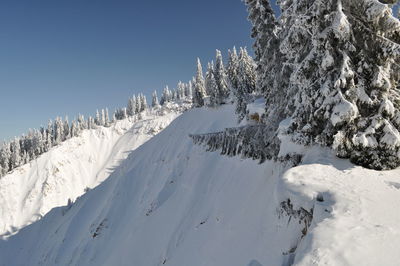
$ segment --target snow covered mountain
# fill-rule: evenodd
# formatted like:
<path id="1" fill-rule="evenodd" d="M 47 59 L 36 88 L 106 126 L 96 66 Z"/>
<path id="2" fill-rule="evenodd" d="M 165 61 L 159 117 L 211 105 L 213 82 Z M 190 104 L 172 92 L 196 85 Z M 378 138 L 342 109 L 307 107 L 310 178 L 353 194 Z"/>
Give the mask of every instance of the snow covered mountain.
<path id="1" fill-rule="evenodd" d="M 54 208 L 41 219 L 23 228 L 16 234 L 0 241 L 0 265 L 202 265 L 257 266 L 280 265 L 398 265 L 400 255 L 396 250 L 400 243 L 400 213 L 396 211 L 400 203 L 400 169 L 385 171 L 368 170 L 335 157 L 331 150 L 318 147 L 300 148 L 304 156 L 303 164 L 292 168 L 284 163 L 267 161 L 262 165 L 253 160 L 221 156 L 216 152 L 206 152 L 204 148 L 193 144 L 188 135 L 219 131 L 225 128 L 237 126 L 233 106 L 226 105 L 214 109 L 201 108 L 193 109 L 178 117 L 164 130 L 131 153 L 102 184 L 92 189 L 68 206 Z M 135 125 L 127 136 L 112 137 L 110 132 L 109 154 L 119 153 L 124 142 L 129 142 L 135 131 L 145 127 Z M 67 197 L 82 195 L 84 186 L 95 184 L 107 176 L 103 174 L 97 179 L 91 174 L 90 181 L 71 173 L 71 177 L 78 184 Z M 115 164 L 115 159 L 121 157 L 113 155 L 111 160 L 96 160 L 100 166 L 93 173 L 101 172 Z M 84 137 L 67 143 L 65 148 L 78 149 L 78 143 L 83 143 Z M 176 115 L 172 115 L 158 122 L 164 125 Z M 286 152 L 294 148 L 287 141 Z M 101 136 L 101 131 L 88 133 Z M 99 154 L 98 150 L 93 150 L 92 156 Z"/>
<path id="2" fill-rule="evenodd" d="M 64 205 L 69 201 L 73 201 L 87 190 L 96 186 L 105 180 L 116 167 L 127 157 L 128 153 L 137 148 L 168 125 L 174 119 L 181 113 L 173 108 L 162 115 L 150 111 L 141 114 L 141 119 L 135 116 L 117 122 L 108 128 L 100 127 L 82 132 L 81 136 L 73 138 L 52 149 L 35 160 L 17 169 L 0 179 L 0 235 L 7 235 L 30 223 L 35 221 L 55 207 Z"/>

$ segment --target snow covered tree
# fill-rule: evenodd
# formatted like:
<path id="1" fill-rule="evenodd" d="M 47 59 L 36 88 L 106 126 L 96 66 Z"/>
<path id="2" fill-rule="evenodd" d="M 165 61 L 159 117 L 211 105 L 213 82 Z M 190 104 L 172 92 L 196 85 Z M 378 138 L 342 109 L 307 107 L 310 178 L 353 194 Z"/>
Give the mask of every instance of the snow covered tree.
<path id="1" fill-rule="evenodd" d="M 101 125 L 101 121 L 100 114 L 98 110 L 96 110 L 95 123 L 97 125 Z"/>
<path id="2" fill-rule="evenodd" d="M 90 129 L 94 129 L 96 125 L 95 119 L 93 117 L 89 116 L 87 123 L 88 123 L 87 128 Z"/>
<path id="3" fill-rule="evenodd" d="M 3 176 L 10 171 L 11 159 L 11 154 L 10 143 L 6 142 L 4 142 L 0 150 L 0 163 L 2 168 L 2 172 L 0 174 Z"/>
<path id="4" fill-rule="evenodd" d="M 48 125 L 46 131 L 46 136 L 45 149 L 46 151 L 50 150 L 53 146 L 53 124 L 51 120 L 49 120 Z"/>
<path id="5" fill-rule="evenodd" d="M 100 122 L 100 126 L 105 126 L 105 113 L 104 109 L 101 109 Z"/>
<path id="6" fill-rule="evenodd" d="M 205 85 L 201 63 L 199 57 L 197 60 L 197 70 L 195 80 L 193 86 L 194 86 L 194 90 L 193 101 L 196 107 L 200 107 L 204 105 L 204 97 L 206 96 Z"/>
<path id="7" fill-rule="evenodd" d="M 230 85 L 233 90 L 235 90 L 238 88 L 239 84 L 239 56 L 238 58 L 236 47 L 233 47 L 232 52 L 230 49 L 228 52 L 228 57 L 227 74 Z"/>
<path id="8" fill-rule="evenodd" d="M 243 120 L 247 114 L 247 104 L 254 98 L 254 94 L 256 87 L 256 75 L 255 68 L 256 66 L 253 59 L 249 56 L 245 48 L 240 48 L 240 53 L 238 57 L 235 49 L 230 53 L 230 57 L 228 67 L 228 76 L 231 75 L 230 81 L 233 93 L 235 97 L 236 107 L 236 112 L 239 121 Z"/>
<path id="9" fill-rule="evenodd" d="M 255 92 L 256 86 L 256 74 L 255 69 L 256 65 L 252 57 L 249 56 L 247 51 L 246 48 L 240 48 L 239 62 L 238 69 L 239 82 L 238 87 L 245 91 L 247 94 L 251 94 Z"/>
<path id="10" fill-rule="evenodd" d="M 152 95 L 152 106 L 153 108 L 159 106 L 158 96 L 157 95 L 157 91 L 154 91 Z"/>
<path id="11" fill-rule="evenodd" d="M 252 36 L 255 41 L 253 46 L 255 55 L 255 61 L 257 62 L 256 73 L 256 87 L 259 93 L 265 95 L 268 106 L 275 106 L 277 110 L 276 113 L 283 112 L 279 102 L 274 102 L 269 99 L 276 99 L 276 97 L 271 97 L 268 95 L 284 95 L 285 90 L 282 90 L 282 87 L 286 87 L 289 81 L 289 74 L 291 71 L 291 64 L 285 64 L 285 55 L 280 52 L 280 38 L 287 36 L 283 32 L 287 31 L 287 27 L 281 24 L 290 24 L 290 21 L 297 18 L 294 16 L 290 16 L 291 12 L 284 12 L 290 7 L 293 2 L 292 0 L 282 0 L 278 1 L 283 12 L 280 19 L 281 23 L 278 22 L 268 0 L 245 0 L 246 4 L 248 5 L 249 19 L 253 23 Z M 278 117 L 275 122 L 279 124 L 280 115 L 275 116 L 275 112 L 271 117 Z M 305 2 L 302 0 L 296 3 Z"/>
<path id="12" fill-rule="evenodd" d="M 136 112 L 136 98 L 134 94 L 133 97 L 129 98 L 127 106 L 127 115 L 129 116 L 133 116 Z"/>
<path id="13" fill-rule="evenodd" d="M 214 64 L 213 62 L 209 62 L 207 65 L 207 69 L 205 77 L 205 86 L 206 94 L 209 95 L 215 94 L 214 91 L 214 90 L 218 91 L 218 87 L 217 89 L 214 73 Z M 210 84 L 211 79 L 213 79 L 215 84 Z M 211 86 L 212 85 L 214 86 Z"/>
<path id="14" fill-rule="evenodd" d="M 115 111 L 112 116 L 112 121 L 113 125 L 117 120 Z"/>
<path id="15" fill-rule="evenodd" d="M 108 108 L 106 108 L 105 111 L 105 117 L 104 124 L 107 128 L 108 127 L 110 126 L 109 113 Z"/>
<path id="16" fill-rule="evenodd" d="M 147 100 L 145 95 L 144 94 L 140 94 L 141 108 L 141 112 L 147 109 Z"/>
<path id="17" fill-rule="evenodd" d="M 267 103 L 266 114 L 266 123 L 276 127 L 278 123 L 288 117 L 292 119 L 287 133 L 292 135 L 295 141 L 306 144 L 316 143 L 334 147 L 340 157 L 350 158 L 355 163 L 375 169 L 388 169 L 400 165 L 399 150 L 400 146 L 399 119 L 399 67 L 397 63 L 400 59 L 400 23 L 393 15 L 389 5 L 374 0 L 280 1 L 282 13 L 278 27 L 272 12 L 266 12 L 267 8 L 261 8 L 264 1 L 256 1 L 248 0 L 250 15 L 253 25 L 253 36 L 256 40 L 255 46 L 261 90 L 265 93 Z"/>
<path id="18" fill-rule="evenodd" d="M 15 138 L 11 143 L 11 154 L 10 163 L 11 169 L 15 169 L 17 167 L 21 165 L 21 157 L 20 140 L 17 138 Z"/>
<path id="19" fill-rule="evenodd" d="M 192 99 L 193 95 L 192 97 L 193 93 L 192 86 L 192 81 L 189 81 L 185 86 L 185 96 L 190 99 Z"/>
<path id="20" fill-rule="evenodd" d="M 172 95 L 171 91 L 170 91 L 168 86 L 166 86 L 163 90 L 162 96 L 161 99 L 160 104 L 163 105 L 167 102 L 170 102 L 172 99 Z"/>
<path id="21" fill-rule="evenodd" d="M 217 100 L 218 104 L 220 104 L 224 103 L 226 98 L 229 96 L 228 79 L 223 61 L 223 60 L 221 52 L 222 51 L 216 50 L 216 60 L 214 74 L 215 79 L 217 86 L 218 92 L 218 96 Z"/>
<path id="22" fill-rule="evenodd" d="M 53 127 L 53 133 L 54 131 L 53 140 L 53 144 L 56 145 L 60 144 L 62 142 L 63 138 L 63 123 L 61 118 L 59 117 L 57 117 L 54 122 Z"/>
<path id="23" fill-rule="evenodd" d="M 183 82 L 179 81 L 177 87 L 177 95 L 178 99 L 184 99 L 185 97 L 185 84 Z"/>
<path id="24" fill-rule="evenodd" d="M 141 99 L 140 94 L 136 96 L 136 112 L 137 114 L 141 112 L 142 108 L 142 103 Z"/>
<path id="25" fill-rule="evenodd" d="M 214 75 L 214 71 L 213 62 L 209 63 L 208 64 L 205 80 L 205 86 L 206 92 L 209 97 L 209 102 L 210 106 L 216 106 L 220 104 L 219 98 L 220 96 L 219 91 L 216 80 Z"/>
<path id="26" fill-rule="evenodd" d="M 74 120 L 71 125 L 71 137 L 75 137 L 78 136 L 78 129 L 77 122 Z"/>
<path id="27" fill-rule="evenodd" d="M 211 72 L 209 81 L 208 81 L 210 88 L 209 102 L 210 106 L 216 107 L 217 106 L 221 104 L 221 100 L 219 92 L 215 78 L 213 72 L 212 74 Z"/>
<path id="28" fill-rule="evenodd" d="M 64 141 L 70 138 L 70 127 L 68 119 L 68 117 L 65 117 L 63 128 L 63 137 L 62 141 Z"/>

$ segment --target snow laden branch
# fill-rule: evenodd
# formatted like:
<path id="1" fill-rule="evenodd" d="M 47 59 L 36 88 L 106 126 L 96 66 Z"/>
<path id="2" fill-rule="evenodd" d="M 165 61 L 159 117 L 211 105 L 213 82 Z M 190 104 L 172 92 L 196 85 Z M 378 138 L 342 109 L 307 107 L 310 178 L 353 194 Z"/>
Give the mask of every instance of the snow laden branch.
<path id="1" fill-rule="evenodd" d="M 280 145 L 280 141 L 271 127 L 263 125 L 255 125 L 251 126 L 246 126 L 234 128 L 228 128 L 221 132 L 201 134 L 189 135 L 193 140 L 195 144 L 207 146 L 207 151 L 220 151 L 222 155 L 233 156 L 240 156 L 257 160 L 262 163 L 266 160 L 278 160 L 292 163 L 293 165 L 297 165 L 301 160 L 301 156 L 296 154 L 286 155 L 283 157 L 279 157 Z"/>

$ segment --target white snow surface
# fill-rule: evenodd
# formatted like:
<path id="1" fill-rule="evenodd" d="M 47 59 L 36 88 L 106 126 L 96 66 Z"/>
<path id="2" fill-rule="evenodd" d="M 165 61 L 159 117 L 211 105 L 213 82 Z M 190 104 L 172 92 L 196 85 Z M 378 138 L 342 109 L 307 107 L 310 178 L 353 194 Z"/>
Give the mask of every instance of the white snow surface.
<path id="1" fill-rule="evenodd" d="M 142 114 L 141 120 L 136 116 L 117 122 L 108 128 L 102 127 L 91 130 L 84 130 L 81 136 L 70 139 L 57 146 L 30 163 L 16 169 L 12 173 L 0 178 L 0 235 L 7 236 L 22 227 L 35 221 L 52 209 L 52 208 L 65 205 L 69 199 L 73 201 L 84 193 L 85 188 L 92 188 L 103 182 L 118 165 L 127 157 L 128 153 L 141 145 L 164 128 L 177 116 L 180 112 L 168 112 L 160 117 L 151 111 Z"/>
<path id="2" fill-rule="evenodd" d="M 200 108 L 191 110 L 178 117 L 163 131 L 132 152 L 126 160 L 102 183 L 78 199 L 70 206 L 54 208 L 41 219 L 22 229 L 15 235 L 0 241 L 0 265 L 155 265 L 210 266 L 329 265 L 398 265 L 400 258 L 398 250 L 400 243 L 400 169 L 388 171 L 374 171 L 355 166 L 346 160 L 336 159 L 330 150 L 317 147 L 302 149 L 305 155 L 303 163 L 296 167 L 290 168 L 281 163 L 267 162 L 263 164 L 247 159 L 221 156 L 216 152 L 206 152 L 204 147 L 194 145 L 188 134 L 213 132 L 237 125 L 233 106 L 224 106 L 217 109 Z M 302 238 L 303 225 L 297 218 L 287 216 L 280 211 L 280 202 L 291 200 L 294 209 L 313 210 L 313 219 L 307 234 Z M 289 153 L 290 143 L 286 143 L 285 152 Z"/>

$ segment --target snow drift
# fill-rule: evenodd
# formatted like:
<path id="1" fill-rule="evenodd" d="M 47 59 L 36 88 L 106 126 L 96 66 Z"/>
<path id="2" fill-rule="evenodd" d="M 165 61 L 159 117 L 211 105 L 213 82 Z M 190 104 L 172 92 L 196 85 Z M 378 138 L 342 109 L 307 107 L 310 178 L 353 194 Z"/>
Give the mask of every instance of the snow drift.
<path id="1" fill-rule="evenodd" d="M 395 211 L 400 202 L 399 170 L 380 172 L 364 169 L 334 157 L 328 149 L 310 148 L 304 150 L 305 155 L 303 165 L 289 169 L 284 163 L 267 162 L 260 164 L 253 160 L 221 156 L 216 152 L 205 152 L 203 147 L 194 145 L 188 135 L 219 131 L 225 128 L 237 126 L 233 106 L 224 106 L 217 109 L 193 109 L 180 116 L 159 134 L 131 153 L 111 175 L 107 180 L 78 199 L 71 205 L 52 209 L 46 216 L 21 230 L 15 235 L 0 242 L 0 265 L 202 265 L 252 266 L 287 265 L 396 265 L 400 256 L 394 249 L 400 245 L 399 231 L 400 213 Z"/>

